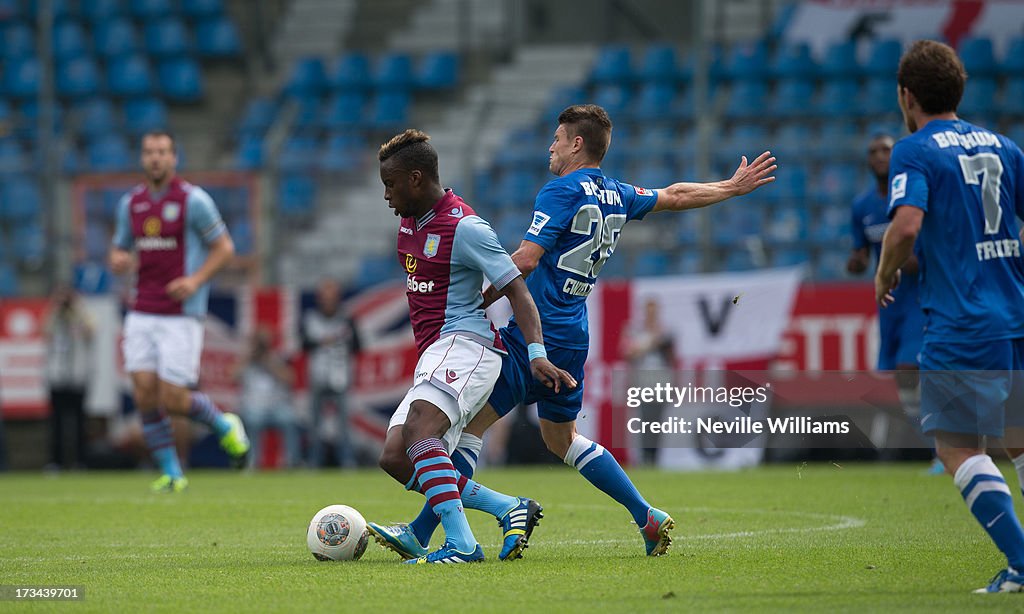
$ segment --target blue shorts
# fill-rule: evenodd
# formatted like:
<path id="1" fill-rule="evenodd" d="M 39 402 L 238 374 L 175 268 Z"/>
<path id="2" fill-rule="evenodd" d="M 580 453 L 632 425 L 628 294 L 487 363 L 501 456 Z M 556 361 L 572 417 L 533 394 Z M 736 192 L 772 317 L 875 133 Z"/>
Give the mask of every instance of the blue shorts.
<path id="1" fill-rule="evenodd" d="M 589 351 L 547 347 L 548 359 L 556 366 L 570 373 L 577 380 L 577 388 L 569 390 L 563 387 L 558 394 L 534 378 L 531 371 L 526 342 L 520 329 L 513 324 L 498 331 L 509 353 L 503 358 L 501 373 L 488 401 L 499 416 L 505 416 L 518 405 L 537 403 L 539 418 L 560 423 L 575 421 L 582 407 L 584 384 L 584 366 Z"/>
<path id="2" fill-rule="evenodd" d="M 922 345 L 925 322 L 924 314 L 918 303 L 914 301 L 901 305 L 895 304 L 885 309 L 879 309 L 879 327 L 880 339 L 877 369 L 881 371 L 894 370 L 903 365 L 918 365 Z"/>
<path id="3" fill-rule="evenodd" d="M 921 354 L 921 427 L 925 434 L 937 431 L 1002 437 L 1006 426 L 1019 427 L 1024 425 L 1024 338 L 983 342 L 925 342 Z"/>

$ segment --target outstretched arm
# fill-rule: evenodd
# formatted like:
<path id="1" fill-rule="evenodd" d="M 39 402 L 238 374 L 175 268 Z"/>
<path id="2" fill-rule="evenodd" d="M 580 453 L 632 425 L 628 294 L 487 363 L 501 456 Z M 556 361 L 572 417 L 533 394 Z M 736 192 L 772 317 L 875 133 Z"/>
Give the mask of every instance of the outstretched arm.
<path id="1" fill-rule="evenodd" d="M 658 190 L 657 201 L 652 212 L 669 211 L 680 211 L 705 207 L 725 200 L 732 197 L 746 194 L 761 186 L 774 181 L 772 174 L 777 168 L 776 159 L 767 150 L 748 165 L 747 159 L 744 155 L 739 166 L 731 178 L 721 181 L 709 183 L 692 183 L 680 182 Z"/>

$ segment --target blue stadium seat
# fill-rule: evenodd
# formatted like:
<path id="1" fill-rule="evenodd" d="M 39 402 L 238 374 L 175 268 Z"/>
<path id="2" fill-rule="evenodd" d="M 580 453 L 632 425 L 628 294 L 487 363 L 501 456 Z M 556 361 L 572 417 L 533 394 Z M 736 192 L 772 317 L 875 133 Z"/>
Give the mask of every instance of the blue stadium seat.
<path id="1" fill-rule="evenodd" d="M 788 267 L 808 263 L 810 259 L 810 255 L 807 250 L 794 247 L 788 248 L 774 248 L 771 253 L 770 266 L 775 267 Z"/>
<path id="2" fill-rule="evenodd" d="M 529 169 L 518 168 L 506 171 L 494 186 L 493 204 L 499 208 L 519 210 L 531 205 L 539 187 L 535 173 Z"/>
<path id="3" fill-rule="evenodd" d="M 0 0 L 0 23 L 7 21 L 12 21 L 17 19 L 23 15 L 21 4 L 19 0 Z"/>
<path id="4" fill-rule="evenodd" d="M 856 81 L 852 79 L 836 79 L 834 80 L 826 81 L 815 109 L 818 114 L 827 118 L 846 117 L 854 116 L 857 112 L 860 89 Z"/>
<path id="5" fill-rule="evenodd" d="M 813 265 L 813 275 L 815 280 L 822 281 L 845 279 L 850 277 L 846 272 L 846 263 L 848 256 L 848 251 L 844 250 L 829 249 L 822 252 Z"/>
<path id="6" fill-rule="evenodd" d="M 232 219 L 228 227 L 229 231 L 235 247 L 236 253 L 243 255 L 251 254 L 255 243 L 253 233 L 253 229 L 251 223 L 243 217 Z"/>
<path id="7" fill-rule="evenodd" d="M 813 155 L 809 145 L 814 139 L 807 123 L 790 123 L 781 127 L 776 134 L 771 150 L 780 161 L 808 161 Z M 784 168 L 790 168 L 790 164 L 784 163 Z M 779 180 L 783 179 L 780 175 Z"/>
<path id="8" fill-rule="evenodd" d="M 662 83 L 673 84 L 681 79 L 681 74 L 677 56 L 677 51 L 674 45 L 666 43 L 648 45 L 645 51 L 636 72 L 640 80 L 645 83 Z"/>
<path id="9" fill-rule="evenodd" d="M 97 52 L 101 57 L 110 60 L 121 56 L 138 53 L 141 49 L 136 28 L 130 20 L 121 16 L 110 20 L 97 23 L 94 32 L 94 45 Z"/>
<path id="10" fill-rule="evenodd" d="M 970 37 L 961 42 L 958 51 L 967 73 L 972 77 L 992 77 L 996 76 L 998 69 L 991 40 L 984 37 Z"/>
<path id="11" fill-rule="evenodd" d="M 130 6 L 132 15 L 138 19 L 143 20 L 150 20 L 157 19 L 171 15 L 175 12 L 172 0 L 132 0 L 127 4 Z"/>
<path id="12" fill-rule="evenodd" d="M 325 171 L 332 172 L 353 172 L 359 170 L 368 150 L 365 138 L 355 134 L 338 133 L 330 136 L 323 150 L 319 156 L 320 168 Z"/>
<path id="13" fill-rule="evenodd" d="M 51 10 L 55 21 L 77 18 L 79 16 L 78 5 L 78 0 L 50 0 L 51 4 Z M 34 21 L 38 17 L 39 11 L 39 7 L 41 0 L 27 0 L 28 10 L 26 14 L 30 21 Z"/>
<path id="14" fill-rule="evenodd" d="M 263 141 L 261 136 L 253 135 L 242 135 L 235 158 L 235 168 L 239 170 L 257 170 L 262 168 L 264 164 L 263 147 Z"/>
<path id="15" fill-rule="evenodd" d="M 406 90 L 412 87 L 414 78 L 411 57 L 405 52 L 390 52 L 379 56 L 373 68 L 372 80 L 375 87 L 381 90 Z"/>
<path id="16" fill-rule="evenodd" d="M 352 51 L 344 54 L 334 60 L 329 69 L 327 77 L 327 83 L 332 90 L 338 90 L 346 92 L 356 90 L 361 91 L 369 89 L 372 84 L 369 59 L 363 52 Z"/>
<path id="17" fill-rule="evenodd" d="M 12 111 L 7 101 L 1 98 L 0 99 L 0 126 L 12 121 Z"/>
<path id="18" fill-rule="evenodd" d="M 460 78 L 460 64 L 459 57 L 452 51 L 435 51 L 428 54 L 421 59 L 416 72 L 416 86 L 421 89 L 432 90 L 448 90 L 458 85 Z"/>
<path id="19" fill-rule="evenodd" d="M 241 133 L 262 136 L 274 121 L 274 116 L 276 112 L 276 105 L 270 100 L 266 98 L 253 98 L 248 102 L 239 125 L 239 129 Z"/>
<path id="20" fill-rule="evenodd" d="M 617 148 L 624 147 L 631 158 L 636 159 L 674 159 L 680 151 L 686 150 L 671 129 L 665 126 L 648 123 L 643 123 L 631 143 L 625 143 L 619 136 L 617 127 L 613 130 L 612 141 L 612 147 Z"/>
<path id="21" fill-rule="evenodd" d="M 756 268 L 752 255 L 749 249 L 743 248 L 737 249 L 729 249 L 726 258 L 724 266 L 719 269 L 731 272 L 747 271 Z"/>
<path id="22" fill-rule="evenodd" d="M 231 19 L 225 16 L 206 19 L 198 23 L 195 28 L 196 50 L 200 57 L 207 58 L 230 58 L 240 56 L 242 52 L 242 43 L 237 27 Z"/>
<path id="23" fill-rule="evenodd" d="M 56 89 L 58 96 L 75 99 L 83 99 L 97 95 L 102 89 L 100 70 L 91 57 L 80 57 L 66 61 L 58 66 L 56 77 Z"/>
<path id="24" fill-rule="evenodd" d="M 747 81 L 768 78 L 769 74 L 767 67 L 768 57 L 765 45 L 759 41 L 755 43 L 741 43 L 734 46 L 724 67 L 724 77 L 737 81 Z"/>
<path id="25" fill-rule="evenodd" d="M 319 153 L 319 144 L 316 138 L 297 136 L 291 136 L 284 142 L 278 160 L 278 165 L 281 170 L 287 172 L 299 172 L 309 170 L 317 164 L 317 157 Z"/>
<path id="26" fill-rule="evenodd" d="M 144 56 L 136 54 L 116 58 L 107 66 L 107 84 L 110 94 L 119 97 L 135 97 L 152 95 L 155 91 L 153 74 L 149 63 Z"/>
<path id="27" fill-rule="evenodd" d="M 555 122 L 559 114 L 567 107 L 573 104 L 577 104 L 581 100 L 587 98 L 587 92 L 583 87 L 576 86 L 553 87 L 548 101 L 544 106 L 540 117 L 540 121 L 546 124 L 551 124 Z"/>
<path id="28" fill-rule="evenodd" d="M 18 98 L 34 98 L 38 95 L 40 72 L 39 62 L 35 57 L 9 61 L 6 64 L 3 76 L 4 83 L 2 88 L 6 95 Z"/>
<path id="29" fill-rule="evenodd" d="M 630 102 L 631 87 L 622 85 L 603 85 L 595 88 L 592 99 L 593 103 L 602 106 L 613 117 L 624 115 Z"/>
<path id="30" fill-rule="evenodd" d="M 745 80 L 734 83 L 725 111 L 725 116 L 731 119 L 746 119 L 764 116 L 767 96 L 767 89 L 764 82 L 755 80 L 751 81 Z"/>
<path id="31" fill-rule="evenodd" d="M 191 38 L 190 33 L 182 20 L 176 17 L 166 17 L 150 21 L 145 25 L 144 37 L 147 54 L 157 59 L 176 57 L 188 54 L 191 50 Z"/>
<path id="32" fill-rule="evenodd" d="M 33 30 L 23 22 L 11 22 L 0 28 L 0 58 L 8 61 L 29 58 L 35 56 L 35 44 Z"/>
<path id="33" fill-rule="evenodd" d="M 810 227 L 810 239 L 816 244 L 822 246 L 834 246 L 850 239 L 850 226 L 851 216 L 849 204 L 844 205 L 836 205 L 824 207 L 819 210 L 816 223 Z"/>
<path id="34" fill-rule="evenodd" d="M 650 249 L 644 249 L 635 254 L 632 265 L 633 275 L 639 277 L 646 277 L 667 275 L 670 271 L 670 259 L 668 255 L 662 251 Z"/>
<path id="35" fill-rule="evenodd" d="M 990 114 L 996 111 L 995 98 L 997 89 L 995 80 L 990 78 L 972 78 L 967 81 L 963 97 L 958 110 L 970 120 L 974 117 Z"/>
<path id="36" fill-rule="evenodd" d="M 59 62 L 79 57 L 88 53 L 88 44 L 86 34 L 80 23 L 76 21 L 65 20 L 55 23 L 53 32 L 52 47 L 54 58 Z"/>
<path id="37" fill-rule="evenodd" d="M 80 7 L 83 17 L 96 26 L 108 21 L 125 13 L 122 0 L 80 0 Z"/>
<path id="38" fill-rule="evenodd" d="M 785 169 L 780 168 L 776 175 L 776 181 L 772 184 L 763 188 L 765 199 L 791 206 L 802 206 L 806 199 L 807 191 L 807 171 L 804 167 L 797 165 L 786 165 Z"/>
<path id="39" fill-rule="evenodd" d="M 324 103 L 320 122 L 323 127 L 334 130 L 357 127 L 360 123 L 363 116 L 363 110 L 366 104 L 365 96 L 357 92 L 335 94 Z"/>
<path id="40" fill-rule="evenodd" d="M 609 45 L 601 48 L 590 74 L 590 80 L 598 84 L 627 84 L 632 77 L 630 48 L 619 45 Z"/>
<path id="41" fill-rule="evenodd" d="M 1019 147 L 1024 148 L 1024 124 L 1016 124 L 1007 131 L 1006 137 L 1015 142 Z"/>
<path id="42" fill-rule="evenodd" d="M 778 83 L 777 89 L 769 107 L 769 113 L 781 118 L 792 118 L 806 115 L 807 111 L 811 104 L 814 94 L 814 86 L 812 82 L 802 79 L 787 79 Z"/>
<path id="43" fill-rule="evenodd" d="M 1015 77 L 1007 80 L 1003 90 L 1002 105 L 1002 111 L 1005 113 L 1018 116 L 1024 115 L 1024 77 Z"/>
<path id="44" fill-rule="evenodd" d="M 385 256 L 367 256 L 362 259 L 353 285 L 358 289 L 365 289 L 383 283 L 390 283 L 402 277 L 402 270 L 396 262 L 393 255 Z"/>
<path id="45" fill-rule="evenodd" d="M 150 130 L 159 129 L 168 129 L 168 109 L 162 100 L 154 98 L 141 98 L 127 101 L 124 106 L 124 112 L 125 128 L 128 133 L 134 136 L 140 135 Z"/>
<path id="46" fill-rule="evenodd" d="M 18 229 L 13 238 L 12 250 L 17 259 L 18 264 L 25 269 L 38 270 L 45 263 L 48 246 L 45 232 L 38 218 L 38 211 L 36 211 L 33 219 L 28 219 L 18 222 Z"/>
<path id="47" fill-rule="evenodd" d="M 86 223 L 84 240 L 84 244 L 87 260 L 99 262 L 105 261 L 110 244 L 110 231 L 106 224 L 96 221 L 90 221 Z"/>
<path id="48" fill-rule="evenodd" d="M 864 116 L 875 118 L 889 114 L 896 116 L 901 114 L 897 99 L 897 84 L 894 77 L 876 77 L 868 80 L 864 89 L 857 111 Z"/>
<path id="49" fill-rule="evenodd" d="M 645 187 L 651 189 L 659 189 L 676 182 L 678 178 L 675 174 L 675 170 L 672 166 L 662 163 L 650 163 L 646 164 L 642 164 L 637 173 L 628 179 L 639 187 Z"/>
<path id="50" fill-rule="evenodd" d="M 732 246 L 740 244 L 747 236 L 760 236 L 764 230 L 764 224 L 763 213 L 760 209 L 751 207 L 744 208 L 732 208 L 716 212 L 715 220 L 712 227 L 712 241 L 719 246 Z"/>
<path id="51" fill-rule="evenodd" d="M 192 103 L 201 100 L 204 94 L 204 88 L 201 70 L 197 62 L 191 58 L 181 57 L 162 61 L 159 67 L 159 74 L 164 96 L 171 101 Z"/>
<path id="52" fill-rule="evenodd" d="M 378 94 L 370 105 L 368 116 L 368 123 L 375 128 L 383 130 L 389 130 L 403 127 L 408 121 L 411 102 L 408 94 L 401 91 L 392 91 Z"/>
<path id="53" fill-rule="evenodd" d="M 851 79 L 859 77 L 863 72 L 858 60 L 856 44 L 852 41 L 842 41 L 833 44 L 828 48 L 821 64 L 821 71 L 824 76 L 831 79 Z"/>
<path id="54" fill-rule="evenodd" d="M 816 138 L 809 143 L 812 155 L 823 160 L 848 160 L 853 159 L 862 160 L 866 149 L 866 139 L 871 137 L 861 131 L 854 121 L 832 120 L 824 123 Z"/>
<path id="55" fill-rule="evenodd" d="M 868 59 L 864 66 L 865 73 L 870 76 L 887 77 L 891 79 L 895 77 L 902 51 L 901 41 L 894 39 L 877 40 L 873 45 Z"/>
<path id="56" fill-rule="evenodd" d="M 851 203 L 861 186 L 861 175 L 859 171 L 860 165 L 838 164 L 826 164 L 816 174 L 816 184 L 813 194 L 814 200 L 820 204 L 833 204 L 838 205 Z"/>
<path id="57" fill-rule="evenodd" d="M 308 176 L 300 174 L 291 174 L 283 177 L 279 183 L 278 212 L 284 217 L 292 219 L 310 217 L 315 209 L 315 203 L 317 188 L 315 180 Z"/>
<path id="58" fill-rule="evenodd" d="M 322 111 L 322 105 L 320 96 L 307 95 L 292 99 L 296 107 L 296 111 L 292 125 L 293 132 L 302 134 L 308 136 L 315 136 L 319 131 L 321 127 Z"/>
<path id="59" fill-rule="evenodd" d="M 643 86 L 629 109 L 628 117 L 634 121 L 646 124 L 658 122 L 671 122 L 675 120 L 674 113 L 674 101 L 677 91 L 673 83 L 669 81 L 653 81 Z"/>
<path id="60" fill-rule="evenodd" d="M 289 80 L 284 92 L 294 96 L 305 95 L 318 95 L 323 91 L 325 84 L 324 68 L 321 58 L 301 58 L 293 64 Z"/>
<path id="61" fill-rule="evenodd" d="M 677 264 L 678 269 L 680 274 L 685 275 L 697 275 L 701 273 L 703 268 L 703 258 L 701 253 L 696 250 L 687 250 L 682 255 Z"/>
<path id="62" fill-rule="evenodd" d="M 19 126 L 16 126 L 14 134 L 29 141 L 34 141 L 37 137 L 39 122 L 39 108 L 35 97 L 24 100 L 20 106 L 20 114 L 23 120 Z M 59 134 L 63 131 L 63 127 L 64 109 L 60 102 L 56 102 L 52 117 L 53 123 L 53 132 Z"/>
<path id="63" fill-rule="evenodd" d="M 806 209 L 798 206 L 788 204 L 771 209 L 765 237 L 773 246 L 786 244 L 805 240 L 807 236 L 807 230 L 808 222 Z"/>
<path id="64" fill-rule="evenodd" d="M 11 297 L 15 297 L 21 294 L 19 278 L 11 264 L 5 261 L 0 261 L 0 296 Z"/>
<path id="65" fill-rule="evenodd" d="M 813 79 L 818 76 L 819 68 L 812 56 L 809 45 L 805 43 L 783 45 L 776 54 L 771 63 L 769 71 L 770 75 L 778 79 Z"/>
<path id="66" fill-rule="evenodd" d="M 1003 56 L 1003 60 L 1000 64 L 1000 71 L 1006 75 L 1011 76 L 1024 76 L 1024 36 L 1017 36 L 1011 40 Z"/>
<path id="67" fill-rule="evenodd" d="M 115 110 L 109 100 L 102 98 L 95 98 L 84 102 L 77 107 L 76 111 L 79 134 L 89 140 L 93 140 L 102 135 L 117 131 L 118 123 Z"/>
<path id="68" fill-rule="evenodd" d="M 195 21 L 219 17 L 225 14 L 225 9 L 223 0 L 182 0 L 181 5 L 181 12 L 188 18 Z"/>
<path id="69" fill-rule="evenodd" d="M 736 127 L 721 141 L 715 151 L 715 163 L 734 167 L 739 164 L 742 156 L 747 156 L 748 161 L 753 160 L 759 154 L 767 149 L 772 142 L 764 125 L 760 124 L 744 124 Z"/>
<path id="70" fill-rule="evenodd" d="M 113 172 L 131 170 L 134 165 L 132 153 L 122 137 L 108 135 L 91 143 L 87 148 L 87 164 L 93 172 Z"/>
<path id="71" fill-rule="evenodd" d="M 9 223 L 18 227 L 37 219 L 42 210 L 42 200 L 38 186 L 35 181 L 17 177 L 5 185 L 2 193 L 5 203 L 3 207 L 3 217 Z"/>

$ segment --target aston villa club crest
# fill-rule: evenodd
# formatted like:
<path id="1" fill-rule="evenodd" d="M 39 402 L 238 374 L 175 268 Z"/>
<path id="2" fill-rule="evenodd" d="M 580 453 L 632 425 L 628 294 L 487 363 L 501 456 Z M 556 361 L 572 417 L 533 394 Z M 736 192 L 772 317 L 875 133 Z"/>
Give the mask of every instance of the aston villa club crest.
<path id="1" fill-rule="evenodd" d="M 181 207 L 180 203 L 170 202 L 164 205 L 162 213 L 163 219 L 168 222 L 174 222 L 179 218 L 181 211 Z"/>
<path id="2" fill-rule="evenodd" d="M 441 236 L 437 234 L 428 234 L 423 249 L 424 256 L 427 258 L 431 258 L 437 255 L 441 240 Z"/>

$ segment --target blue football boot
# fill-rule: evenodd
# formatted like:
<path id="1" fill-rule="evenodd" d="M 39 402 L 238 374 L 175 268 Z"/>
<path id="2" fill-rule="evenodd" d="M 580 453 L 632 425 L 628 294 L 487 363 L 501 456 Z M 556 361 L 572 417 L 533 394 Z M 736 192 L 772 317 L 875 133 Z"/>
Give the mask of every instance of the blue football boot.
<path id="1" fill-rule="evenodd" d="M 378 544 L 397 553 L 405 560 L 416 559 L 427 554 L 427 548 L 423 547 L 407 524 L 399 524 L 387 526 L 370 522 L 366 525 Z"/>
<path id="2" fill-rule="evenodd" d="M 451 564 L 483 562 L 485 557 L 481 547 L 478 543 L 473 552 L 467 554 L 458 551 L 446 541 L 437 551 L 428 554 L 411 560 L 404 561 L 404 564 Z"/>
<path id="3" fill-rule="evenodd" d="M 514 560 L 522 557 L 522 553 L 528 546 L 528 542 L 534 528 L 539 524 L 539 520 L 543 517 L 541 505 L 533 499 L 519 498 L 519 503 L 497 520 L 503 531 L 503 544 L 498 558 L 503 561 Z"/>

